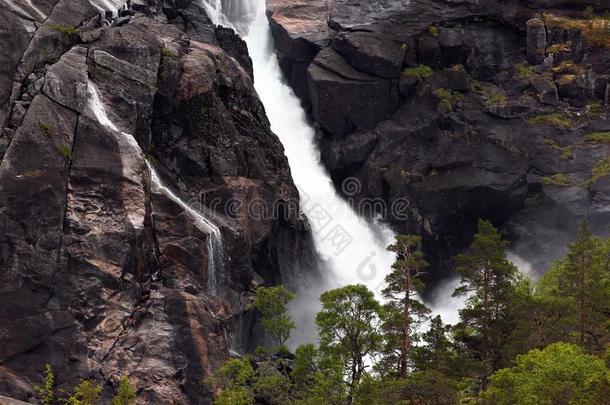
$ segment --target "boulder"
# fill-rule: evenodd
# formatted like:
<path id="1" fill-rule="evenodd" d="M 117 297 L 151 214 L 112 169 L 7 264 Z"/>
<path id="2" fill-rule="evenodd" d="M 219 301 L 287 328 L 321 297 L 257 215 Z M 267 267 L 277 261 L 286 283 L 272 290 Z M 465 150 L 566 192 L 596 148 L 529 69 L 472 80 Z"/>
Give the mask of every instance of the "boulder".
<path id="1" fill-rule="evenodd" d="M 344 32 L 336 36 L 331 42 L 331 47 L 340 54 L 355 68 L 371 75 L 383 78 L 397 78 L 402 70 L 402 66 L 406 51 L 406 45 L 379 34 L 363 32 Z"/>
<path id="2" fill-rule="evenodd" d="M 544 76 L 537 76 L 531 80 L 531 84 L 538 93 L 538 97 L 540 102 L 544 104 L 553 105 L 559 105 L 559 100 L 558 91 L 556 86 L 553 80 Z"/>

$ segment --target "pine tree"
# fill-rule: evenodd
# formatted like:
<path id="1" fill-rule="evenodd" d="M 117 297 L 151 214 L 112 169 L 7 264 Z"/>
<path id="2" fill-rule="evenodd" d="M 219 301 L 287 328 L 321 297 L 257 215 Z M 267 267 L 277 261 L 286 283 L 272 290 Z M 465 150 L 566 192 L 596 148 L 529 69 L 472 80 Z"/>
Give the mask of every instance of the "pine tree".
<path id="1" fill-rule="evenodd" d="M 453 344 L 449 337 L 451 326 L 444 324 L 439 314 L 431 320 L 429 329 L 421 337 L 421 345 L 416 348 L 414 352 L 414 361 L 416 369 L 421 371 L 430 370 L 448 374 L 451 370 L 452 363 L 455 357 L 453 350 Z"/>
<path id="2" fill-rule="evenodd" d="M 506 332 L 502 322 L 506 320 L 517 269 L 507 258 L 507 242 L 503 241 L 497 230 L 489 221 L 479 220 L 478 231 L 470 248 L 467 252 L 456 257 L 457 270 L 461 277 L 460 286 L 454 291 L 454 296 L 469 296 L 466 307 L 460 311 L 462 325 L 474 330 L 478 344 L 477 352 L 483 367 L 481 379 L 482 387 L 485 388 L 488 374 L 497 367 L 497 351 L 501 345 L 500 339 Z"/>
<path id="3" fill-rule="evenodd" d="M 397 257 L 392 270 L 386 278 L 387 287 L 382 292 L 387 301 L 384 328 L 387 335 L 386 355 L 393 353 L 396 345 L 398 354 L 397 368 L 400 376 L 405 377 L 409 369 L 410 351 L 415 338 L 416 326 L 424 320 L 430 311 L 424 304 L 417 299 L 417 293 L 423 289 L 423 283 L 420 278 L 427 264 L 421 251 L 421 237 L 413 235 L 398 235 L 394 244 L 389 246 L 388 250 L 396 253 Z"/>
<path id="4" fill-rule="evenodd" d="M 568 252 L 565 258 L 554 266 L 541 280 L 541 289 L 545 294 L 553 299 L 564 308 L 563 327 L 573 334 L 581 348 L 592 351 L 601 351 L 603 347 L 610 339 L 608 327 L 608 321 L 610 313 L 610 274 L 609 265 L 610 250 L 607 242 L 595 237 L 591 233 L 587 223 L 583 222 L 580 227 L 575 241 L 568 245 Z M 563 339 L 569 339 L 568 335 Z"/>

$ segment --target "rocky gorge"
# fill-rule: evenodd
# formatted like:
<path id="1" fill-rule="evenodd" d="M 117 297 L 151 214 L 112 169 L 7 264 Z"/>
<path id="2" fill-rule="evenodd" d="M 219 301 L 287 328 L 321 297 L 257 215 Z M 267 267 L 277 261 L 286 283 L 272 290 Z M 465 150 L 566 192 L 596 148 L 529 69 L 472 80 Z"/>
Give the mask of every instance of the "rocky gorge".
<path id="1" fill-rule="evenodd" d="M 409 221 L 387 215 L 386 220 L 401 232 L 422 233 L 427 257 L 434 268 L 428 278 L 434 285 L 451 267 L 451 256 L 469 244 L 477 218 L 491 219 L 513 242 L 513 251 L 531 263 L 539 274 L 558 256 L 567 236 L 584 217 L 590 219 L 597 232 L 608 233 L 609 176 L 608 103 L 610 68 L 610 36 L 607 25 L 608 4 L 602 1 L 440 1 L 430 0 L 358 2 L 347 0 L 324 1 L 268 0 L 268 13 L 282 69 L 318 127 L 322 156 L 338 189 L 345 179 L 357 178 L 363 186 L 354 200 L 382 198 L 389 207 L 396 198 L 407 198 L 410 203 Z M 585 21 L 583 14 L 589 5 L 591 16 Z"/>
<path id="2" fill-rule="evenodd" d="M 113 397 L 120 377 L 127 374 L 137 389 L 138 403 L 211 404 L 213 393 L 201 382 L 235 351 L 253 349 L 259 336 L 247 301 L 257 285 L 287 282 L 320 268 L 308 222 L 298 207 L 299 196 L 280 140 L 273 132 L 254 85 L 253 67 L 246 44 L 233 30 L 213 24 L 203 4 L 196 1 L 0 0 L 0 197 L 0 395 L 35 402 L 34 384 L 39 384 L 45 363 L 53 366 L 60 386 L 74 386 L 82 377 L 102 383 L 104 399 Z M 317 128 L 322 158 L 339 192 L 346 179 L 356 179 L 360 186 L 354 200 L 381 199 L 387 207 L 400 198 L 409 200 L 409 217 L 383 216 L 396 232 L 421 234 L 431 270 L 427 276 L 432 287 L 452 271 L 451 257 L 470 243 L 478 217 L 493 220 L 513 243 L 513 251 L 540 271 L 555 258 L 580 219 L 588 218 L 597 233 L 608 233 L 610 210 L 610 122 L 607 115 L 610 90 L 610 38 L 582 20 L 584 8 L 590 4 L 601 21 L 608 7 L 604 0 L 522 0 L 517 2 L 465 0 L 267 0 L 267 11 L 281 68 Z M 252 216 L 247 210 L 253 200 L 274 208 L 272 215 Z"/>

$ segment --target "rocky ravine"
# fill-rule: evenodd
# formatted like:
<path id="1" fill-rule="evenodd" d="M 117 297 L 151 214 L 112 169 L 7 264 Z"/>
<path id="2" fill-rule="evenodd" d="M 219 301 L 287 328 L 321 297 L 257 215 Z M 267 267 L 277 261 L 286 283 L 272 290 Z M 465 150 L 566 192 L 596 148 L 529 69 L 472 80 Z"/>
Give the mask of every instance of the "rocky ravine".
<path id="1" fill-rule="evenodd" d="M 610 75 L 610 31 L 608 19 L 598 18 L 592 23 L 580 20 L 586 5 L 594 6 L 599 17 L 609 6 L 604 0 L 569 1 L 557 0 L 499 1 L 389 0 L 356 2 L 349 0 L 267 0 L 267 9 L 282 69 L 318 126 L 323 157 L 337 186 L 350 176 L 361 180 L 362 188 L 356 199 L 383 198 L 389 206 L 400 197 L 410 200 L 410 220 L 386 216 L 398 231 L 421 233 L 431 266 L 430 281 L 437 281 L 450 267 L 450 257 L 469 244 L 478 217 L 492 219 L 515 242 L 514 251 L 533 262 L 537 271 L 544 270 L 550 259 L 556 258 L 576 224 L 585 216 L 591 220 L 597 232 L 609 233 L 610 213 L 610 128 L 608 102 Z"/>
<path id="2" fill-rule="evenodd" d="M 244 43 L 231 31 L 213 26 L 197 2 L 163 3 L 131 1 L 131 10 L 122 5 L 120 15 L 100 11 L 100 3 L 83 0 L 0 1 L 0 120 L 2 124 L 0 162 L 0 394 L 24 400 L 31 399 L 45 364 L 53 365 L 58 385 L 69 389 L 81 378 L 92 378 L 104 386 L 105 399 L 112 396 L 120 376 L 127 374 L 138 390 L 139 402 L 164 404 L 209 403 L 211 395 L 200 381 L 227 358 L 231 326 L 237 318 L 248 321 L 242 314 L 252 286 L 283 279 L 279 270 L 306 258 L 311 246 L 307 226 L 295 208 L 280 209 L 277 216 L 245 216 L 246 203 L 257 199 L 269 204 L 299 199 L 280 142 L 271 131 L 263 108 L 253 88 L 251 63 Z M 157 169 L 163 182 L 197 209 L 213 200 L 215 209 L 207 214 L 221 229 L 223 245 L 209 257 L 210 231 L 152 181 L 147 161 Z M 229 213 L 221 208 L 234 200 Z M 213 268 L 222 274 L 207 274 Z"/>

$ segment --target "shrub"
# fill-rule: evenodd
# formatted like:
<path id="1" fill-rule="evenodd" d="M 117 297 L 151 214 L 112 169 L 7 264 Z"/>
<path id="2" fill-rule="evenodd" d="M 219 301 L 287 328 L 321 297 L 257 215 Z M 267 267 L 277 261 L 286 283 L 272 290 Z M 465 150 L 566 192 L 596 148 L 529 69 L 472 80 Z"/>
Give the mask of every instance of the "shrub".
<path id="1" fill-rule="evenodd" d="M 462 100 L 463 100 L 463 96 L 460 92 L 455 92 L 445 88 L 439 88 L 434 91 L 434 95 L 439 99 L 440 104 L 444 110 L 449 112 L 453 110 L 456 104 Z"/>
<path id="2" fill-rule="evenodd" d="M 135 389 L 126 376 L 122 376 L 119 381 L 119 388 L 117 393 L 112 401 L 112 405 L 132 405 L 135 403 L 136 395 L 136 391 Z"/>
<path id="3" fill-rule="evenodd" d="M 82 380 L 79 385 L 74 388 L 73 394 L 68 397 L 65 401 L 65 405 L 95 405 L 100 402 L 101 398 L 102 387 L 96 384 L 91 380 Z"/>
<path id="4" fill-rule="evenodd" d="M 527 120 L 528 123 L 536 125 L 548 125 L 557 127 L 562 128 L 570 128 L 572 125 L 572 121 L 567 117 L 559 113 L 552 113 L 548 114 L 545 114 L 532 117 Z"/>
<path id="5" fill-rule="evenodd" d="M 420 81 L 430 79 L 434 75 L 434 71 L 429 66 L 420 64 L 416 67 L 412 68 L 407 68 L 403 71 L 403 75 L 410 77 L 417 77 Z"/>
<path id="6" fill-rule="evenodd" d="M 608 132 L 596 132 L 588 134 L 584 136 L 585 141 L 601 143 L 610 144 L 610 131 L 606 131 Z"/>
<path id="7" fill-rule="evenodd" d="M 40 401 L 43 405 L 51 405 L 54 401 L 54 376 L 52 368 L 50 364 L 46 364 L 44 372 L 44 381 L 42 386 L 34 385 L 34 391 L 39 395 Z"/>

